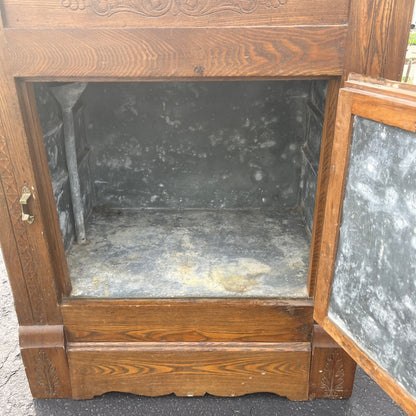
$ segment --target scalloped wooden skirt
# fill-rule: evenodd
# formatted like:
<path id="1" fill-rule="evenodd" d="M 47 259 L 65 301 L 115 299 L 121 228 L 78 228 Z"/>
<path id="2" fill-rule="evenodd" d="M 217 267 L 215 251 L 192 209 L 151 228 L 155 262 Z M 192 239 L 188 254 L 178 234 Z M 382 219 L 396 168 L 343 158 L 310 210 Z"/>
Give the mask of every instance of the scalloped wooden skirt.
<path id="1" fill-rule="evenodd" d="M 238 396 L 250 393 L 261 392 L 275 393 L 293 400 L 307 400 L 311 353 L 310 342 L 271 343 L 256 342 L 238 343 L 220 343 L 216 342 L 204 343 L 180 342 L 176 343 L 107 343 L 70 343 L 67 350 L 70 370 L 73 399 L 86 399 L 112 390 L 149 396 L 159 396 L 173 393 L 179 396 L 201 396 L 207 393 L 219 396 Z"/>

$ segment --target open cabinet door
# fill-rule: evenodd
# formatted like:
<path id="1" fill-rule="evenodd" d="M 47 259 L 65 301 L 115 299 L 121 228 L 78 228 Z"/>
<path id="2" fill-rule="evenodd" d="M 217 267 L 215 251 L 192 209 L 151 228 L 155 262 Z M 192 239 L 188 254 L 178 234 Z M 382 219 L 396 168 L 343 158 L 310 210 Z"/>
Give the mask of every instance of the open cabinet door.
<path id="1" fill-rule="evenodd" d="M 375 80 L 352 74 L 339 96 L 336 127 L 330 170 L 320 261 L 319 265 L 314 318 L 377 383 L 409 414 L 416 415 L 416 126 L 416 87 L 383 80 Z"/>

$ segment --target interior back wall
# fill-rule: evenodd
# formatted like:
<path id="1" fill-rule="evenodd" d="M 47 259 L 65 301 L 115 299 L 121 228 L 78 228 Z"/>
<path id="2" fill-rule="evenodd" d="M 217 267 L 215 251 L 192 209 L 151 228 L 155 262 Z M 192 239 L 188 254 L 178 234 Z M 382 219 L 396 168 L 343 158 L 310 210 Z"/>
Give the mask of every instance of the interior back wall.
<path id="1" fill-rule="evenodd" d="M 289 208 L 299 206 L 299 189 L 302 159 L 300 149 L 304 139 L 305 120 L 304 103 L 309 93 L 309 82 L 303 81 L 285 82 L 203 82 L 115 84 L 90 84 L 84 95 L 86 105 L 87 139 L 92 148 L 92 165 L 97 206 L 132 208 L 142 207 L 195 208 Z"/>

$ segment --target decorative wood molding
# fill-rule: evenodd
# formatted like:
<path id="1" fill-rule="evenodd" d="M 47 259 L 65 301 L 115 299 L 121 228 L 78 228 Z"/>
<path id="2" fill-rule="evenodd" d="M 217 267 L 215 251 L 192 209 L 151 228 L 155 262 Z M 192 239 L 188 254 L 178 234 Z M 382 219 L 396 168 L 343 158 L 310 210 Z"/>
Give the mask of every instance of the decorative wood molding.
<path id="1" fill-rule="evenodd" d="M 259 8 L 276 9 L 286 4 L 290 0 L 194 0 L 140 0 L 136 1 L 128 0 L 62 0 L 62 5 L 74 11 L 79 10 L 91 9 L 97 15 L 109 17 L 116 13 L 127 12 L 137 14 L 146 17 L 161 17 L 167 14 L 176 16 L 181 14 L 193 17 L 199 17 L 228 11 L 242 15 L 254 13 Z"/>
<path id="2" fill-rule="evenodd" d="M 60 384 L 56 369 L 53 365 L 51 360 L 43 350 L 39 350 L 38 355 L 35 359 L 35 366 L 36 378 L 38 383 L 44 390 L 45 395 L 49 397 L 57 397 L 57 389 Z"/>
<path id="3" fill-rule="evenodd" d="M 336 399 L 343 395 L 344 387 L 344 382 L 345 374 L 343 358 L 340 349 L 336 349 L 328 356 L 323 371 L 321 382 L 321 387 L 324 392 L 326 398 Z"/>

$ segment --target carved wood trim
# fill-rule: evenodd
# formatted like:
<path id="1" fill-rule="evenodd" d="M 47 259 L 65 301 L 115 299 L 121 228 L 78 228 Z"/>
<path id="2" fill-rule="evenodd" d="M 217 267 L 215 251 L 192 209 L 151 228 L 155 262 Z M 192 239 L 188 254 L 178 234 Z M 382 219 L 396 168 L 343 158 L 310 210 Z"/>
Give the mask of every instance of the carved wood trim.
<path id="1" fill-rule="evenodd" d="M 62 0 L 62 6 L 74 11 L 79 10 L 91 9 L 96 15 L 109 17 L 116 13 L 127 12 L 137 14 L 146 17 L 160 17 L 168 14 L 175 15 L 184 15 L 194 17 L 198 17 L 225 12 L 231 12 L 242 15 L 254 13 L 259 8 L 276 9 L 286 4 L 290 0 L 194 0 L 141 0 L 137 1 L 127 0 Z"/>
<path id="2" fill-rule="evenodd" d="M 345 372 L 343 358 L 340 349 L 337 349 L 327 356 L 327 359 L 323 370 L 321 382 L 321 388 L 323 391 L 326 398 L 335 399 L 341 397 L 344 391 L 344 384 Z"/>
<path id="3" fill-rule="evenodd" d="M 37 356 L 35 359 L 35 368 L 36 378 L 38 383 L 42 388 L 46 396 L 51 397 L 57 397 L 57 388 L 59 387 L 60 383 L 57 373 L 56 367 L 53 365 L 51 360 L 43 350 L 39 350 Z"/>

